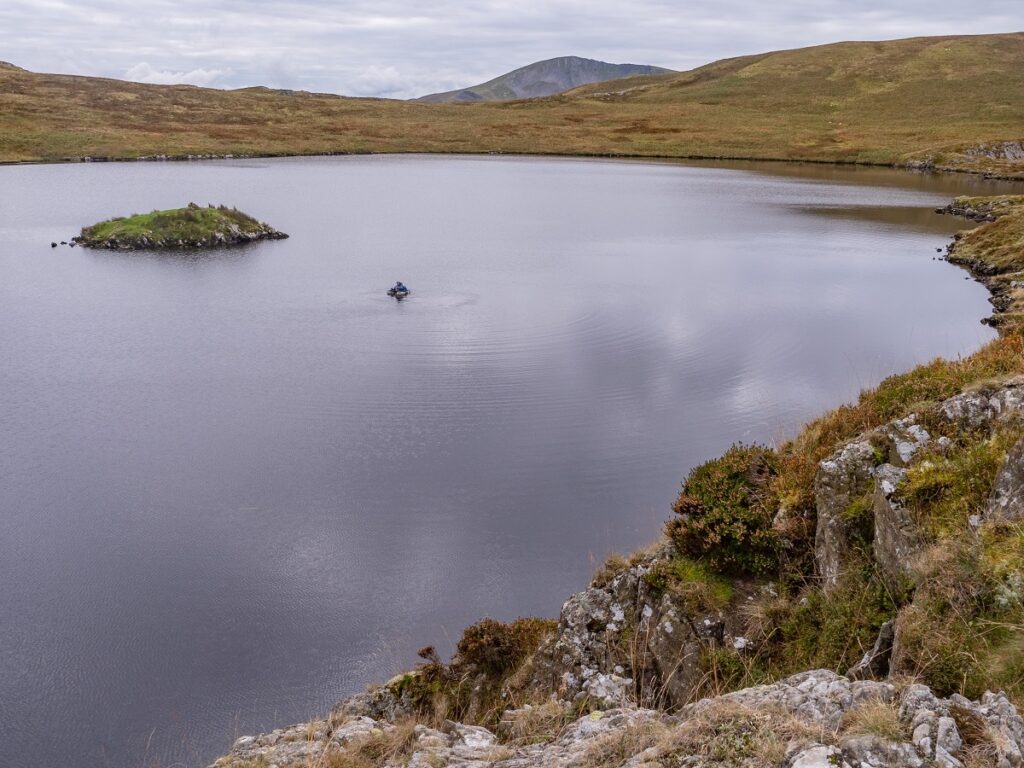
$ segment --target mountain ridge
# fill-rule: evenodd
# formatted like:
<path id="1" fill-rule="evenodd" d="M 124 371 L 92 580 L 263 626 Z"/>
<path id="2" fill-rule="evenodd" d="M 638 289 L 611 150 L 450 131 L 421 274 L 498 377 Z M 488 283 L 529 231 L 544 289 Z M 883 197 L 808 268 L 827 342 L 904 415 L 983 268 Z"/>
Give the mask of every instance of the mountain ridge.
<path id="1" fill-rule="evenodd" d="M 535 62 L 516 69 L 480 84 L 460 89 L 421 96 L 416 101 L 432 103 L 456 102 L 498 101 L 549 96 L 583 85 L 640 75 L 654 75 L 673 74 L 673 70 L 651 65 L 626 64 L 613 64 L 597 60 L 575 56 L 562 56 Z"/>

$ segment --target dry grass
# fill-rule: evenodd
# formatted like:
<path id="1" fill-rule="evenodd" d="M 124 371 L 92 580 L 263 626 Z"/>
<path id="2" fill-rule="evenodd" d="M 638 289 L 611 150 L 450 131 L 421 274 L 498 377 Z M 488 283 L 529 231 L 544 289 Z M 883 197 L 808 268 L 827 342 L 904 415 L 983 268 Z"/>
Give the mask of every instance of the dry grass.
<path id="1" fill-rule="evenodd" d="M 894 701 L 889 702 L 877 700 L 867 702 L 848 711 L 840 724 L 840 732 L 845 736 L 874 736 L 890 742 L 903 742 L 909 740 L 910 733 L 907 725 L 900 720 L 898 703 Z"/>
<path id="2" fill-rule="evenodd" d="M 986 721 L 974 712 L 955 705 L 950 709 L 950 714 L 956 722 L 957 729 L 964 743 L 964 748 L 960 758 L 967 768 L 989 768 L 997 763 L 999 742 L 1002 738 L 997 732 L 993 731 Z"/>
<path id="3" fill-rule="evenodd" d="M 498 726 L 499 734 L 504 743 L 517 746 L 549 742 L 556 740 L 567 725 L 575 721 L 581 714 L 580 709 L 559 701 L 550 700 L 536 705 L 525 705 L 506 715 Z"/>
<path id="4" fill-rule="evenodd" d="M 434 104 L 281 92 L 259 88 L 225 91 L 184 86 L 156 86 L 94 78 L 34 74 L 13 68 L 0 68 L 0 161 L 20 161 L 96 157 L 130 158 L 143 155 L 360 153 L 365 152 L 483 152 L 682 157 L 732 157 L 892 164 L 914 159 L 967 170 L 1020 173 L 1020 163 L 970 155 L 963 150 L 978 144 L 1020 139 L 1024 116 L 1024 33 L 965 37 L 920 38 L 880 43 L 845 43 L 745 57 L 714 63 L 686 73 L 600 84 L 551 98 L 498 103 Z"/>
<path id="5" fill-rule="evenodd" d="M 666 738 L 669 731 L 668 725 L 655 721 L 646 721 L 606 733 L 593 739 L 578 764 L 578 768 L 617 768 L 634 756 L 658 744 Z"/>
<path id="6" fill-rule="evenodd" d="M 356 768 L 378 768 L 404 760 L 413 752 L 416 742 L 415 728 L 419 723 L 414 719 L 398 721 L 392 728 L 368 735 L 352 742 L 341 749 L 326 751 L 317 768 Z"/>
<path id="7" fill-rule="evenodd" d="M 809 724 L 786 712 L 767 709 L 752 709 L 730 701 L 713 701 L 688 713 L 686 719 L 677 727 L 667 731 L 655 748 L 658 763 L 667 766 L 682 766 L 684 757 L 697 756 L 701 758 L 701 765 L 709 766 L 755 768 L 775 768 L 783 763 L 788 746 L 793 743 L 831 743 L 835 735 L 818 726 Z"/>

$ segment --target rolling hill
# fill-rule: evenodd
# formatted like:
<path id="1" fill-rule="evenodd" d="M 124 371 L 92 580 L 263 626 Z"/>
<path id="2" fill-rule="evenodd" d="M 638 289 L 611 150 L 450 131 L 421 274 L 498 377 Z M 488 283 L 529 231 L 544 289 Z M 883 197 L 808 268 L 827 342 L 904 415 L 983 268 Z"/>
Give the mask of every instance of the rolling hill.
<path id="1" fill-rule="evenodd" d="M 671 70 L 649 65 L 615 64 L 573 56 L 565 56 L 533 63 L 478 85 L 467 88 L 424 96 L 417 100 L 432 103 L 511 100 L 516 99 L 549 96 L 583 85 L 639 75 L 671 74 Z"/>
<path id="2" fill-rule="evenodd" d="M 683 73 L 636 77 L 585 86 L 552 97 L 464 104 L 397 101 L 254 89 L 230 91 L 183 86 L 148 85 L 105 79 L 34 73 L 0 67 L 0 161 L 40 161 L 151 156 L 254 155 L 383 152 L 484 152 L 677 157 L 725 157 L 921 165 L 1006 175 L 1024 175 L 1024 34 L 930 37 L 881 42 L 848 42 L 727 59 Z"/>

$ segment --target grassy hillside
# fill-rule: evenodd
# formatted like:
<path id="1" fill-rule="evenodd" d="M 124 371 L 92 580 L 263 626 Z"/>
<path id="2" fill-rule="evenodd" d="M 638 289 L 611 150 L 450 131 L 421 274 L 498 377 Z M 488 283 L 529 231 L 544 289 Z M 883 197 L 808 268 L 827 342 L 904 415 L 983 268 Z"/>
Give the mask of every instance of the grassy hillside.
<path id="1" fill-rule="evenodd" d="M 342 152 L 483 152 L 742 157 L 885 163 L 921 162 L 1004 175 L 1024 173 L 1020 149 L 1024 123 L 1024 32 L 1000 35 L 924 38 L 876 43 L 844 43 L 723 60 L 685 73 L 637 78 L 581 88 L 566 94 L 536 100 L 469 104 L 430 104 L 253 89 L 225 91 L 184 86 L 145 85 L 105 79 L 39 74 L 0 67 L 0 161 L 18 161 L 159 155 L 288 154 Z"/>

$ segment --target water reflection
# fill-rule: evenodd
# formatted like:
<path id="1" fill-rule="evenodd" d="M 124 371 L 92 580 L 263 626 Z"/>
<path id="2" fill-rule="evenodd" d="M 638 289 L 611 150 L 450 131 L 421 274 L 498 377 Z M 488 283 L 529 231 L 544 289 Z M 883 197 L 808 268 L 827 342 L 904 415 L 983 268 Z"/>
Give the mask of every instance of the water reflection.
<path id="1" fill-rule="evenodd" d="M 232 162 L 4 168 L 0 188 L 0 579 L 0 720 L 11 765 L 205 764 L 237 734 L 296 721 L 409 663 L 421 644 L 448 648 L 463 626 L 482 616 L 552 615 L 609 549 L 630 550 L 655 537 L 685 470 L 739 440 L 780 440 L 808 418 L 915 361 L 972 351 L 993 333 L 977 322 L 989 312 L 984 289 L 930 258 L 947 241 L 949 221 L 930 212 L 975 181 L 817 166 L 760 166 L 432 157 L 371 157 Z M 201 256 L 111 253 L 48 248 L 87 223 L 135 210 L 180 206 L 190 200 L 232 204 L 290 233 L 291 239 Z M 399 278 L 415 288 L 412 298 L 397 305 L 382 292 Z"/>

